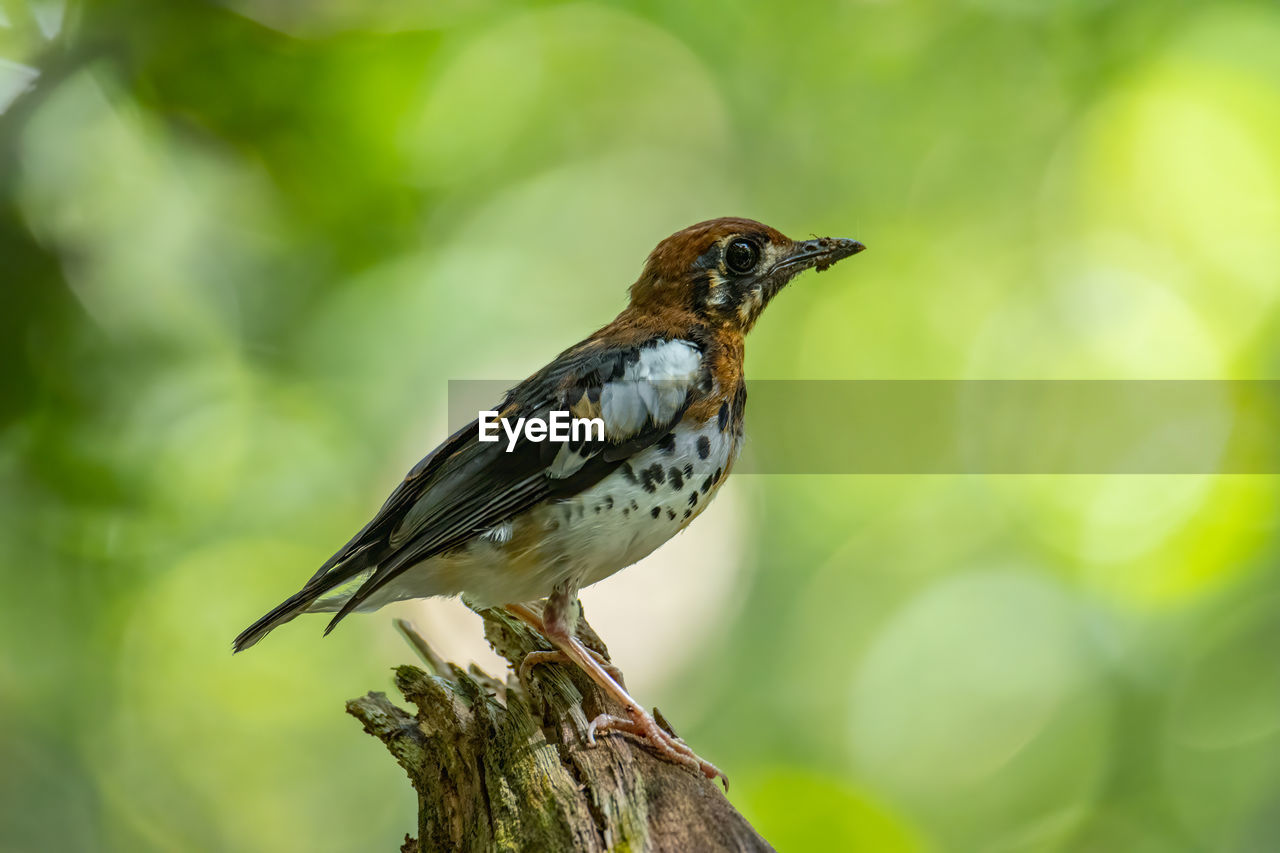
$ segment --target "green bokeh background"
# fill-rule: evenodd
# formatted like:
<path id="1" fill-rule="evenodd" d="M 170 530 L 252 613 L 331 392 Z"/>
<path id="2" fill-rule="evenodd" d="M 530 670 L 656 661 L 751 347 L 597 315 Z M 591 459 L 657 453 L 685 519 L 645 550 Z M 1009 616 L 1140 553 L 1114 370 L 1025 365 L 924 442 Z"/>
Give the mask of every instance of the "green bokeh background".
<path id="1" fill-rule="evenodd" d="M 231 636 L 295 587 L 374 510 L 402 472 L 443 436 L 448 379 L 521 377 L 614 315 L 651 245 L 681 226 L 719 214 L 757 217 L 793 235 L 857 236 L 871 250 L 822 276 L 802 278 L 766 312 L 747 349 L 752 378 L 1280 378 L 1280 8 L 1273 3 L 1082 0 L 502 3 L 479 0 L 129 0 L 89 3 L 0 1 L 0 367 L 0 850 L 389 850 L 413 827 L 413 797 L 398 768 L 341 710 L 344 699 L 389 686 L 389 666 L 411 658 L 383 615 L 354 619 L 322 643 L 319 621 L 300 620 L 244 656 L 229 655 Z M 781 850 L 1256 851 L 1280 849 L 1280 492 L 1275 477 L 754 477 L 732 484 L 684 569 L 642 587 L 651 614 L 678 600 L 696 619 L 622 616 L 597 625 L 607 637 L 693 638 L 678 658 L 634 646 L 622 666 L 650 671 L 643 695 L 734 780 L 730 797 Z"/>

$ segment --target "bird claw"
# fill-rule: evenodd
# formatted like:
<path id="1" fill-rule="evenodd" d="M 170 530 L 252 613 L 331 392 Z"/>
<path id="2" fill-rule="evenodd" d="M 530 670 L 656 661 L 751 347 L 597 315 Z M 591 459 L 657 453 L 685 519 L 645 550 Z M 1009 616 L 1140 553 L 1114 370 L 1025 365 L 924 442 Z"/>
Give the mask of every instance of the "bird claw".
<path id="1" fill-rule="evenodd" d="M 528 682 L 531 669 L 539 664 L 565 662 L 566 656 L 562 653 L 555 651 L 534 651 L 527 654 L 521 662 L 517 670 L 517 675 L 520 681 Z"/>
<path id="2" fill-rule="evenodd" d="M 727 791 L 728 777 L 715 766 L 697 756 L 671 729 L 665 720 L 658 721 L 640 707 L 622 686 L 622 673 L 601 654 L 585 646 L 555 619 L 550 622 L 524 605 L 506 605 L 506 611 L 547 638 L 559 649 L 555 651 L 540 650 L 527 654 L 517 669 L 518 678 L 527 684 L 531 668 L 542 663 L 563 662 L 572 663 L 581 668 L 605 693 L 623 706 L 627 718 L 602 713 L 589 723 L 585 738 L 589 746 L 596 746 L 596 733 L 613 730 L 631 733 L 646 742 L 666 759 L 693 769 L 709 779 L 720 779 Z M 555 615 L 565 603 L 554 594 L 548 601 L 547 610 Z"/>
<path id="3" fill-rule="evenodd" d="M 531 669 L 539 664 L 554 663 L 573 663 L 572 659 L 562 652 L 558 651 L 542 651 L 529 652 L 521 662 L 516 674 L 521 681 L 528 682 Z M 585 649 L 618 684 L 624 684 L 623 677 L 621 671 L 599 653 L 589 648 Z"/>
<path id="4" fill-rule="evenodd" d="M 701 758 L 681 739 L 669 733 L 659 726 L 653 717 L 642 709 L 630 705 L 627 709 L 629 719 L 608 714 L 601 714 L 591 721 L 587 730 L 587 743 L 592 746 L 596 745 L 596 732 L 621 731 L 635 735 L 647 743 L 667 759 L 695 770 L 709 779 L 720 779 L 726 791 L 728 790 L 728 777 L 714 765 Z"/>

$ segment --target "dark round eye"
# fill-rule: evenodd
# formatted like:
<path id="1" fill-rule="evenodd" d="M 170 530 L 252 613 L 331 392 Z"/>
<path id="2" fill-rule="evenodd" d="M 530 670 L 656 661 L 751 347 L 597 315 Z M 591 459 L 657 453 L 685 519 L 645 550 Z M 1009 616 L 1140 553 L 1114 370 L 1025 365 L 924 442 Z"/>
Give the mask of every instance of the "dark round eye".
<path id="1" fill-rule="evenodd" d="M 726 250 L 725 257 L 725 263 L 728 270 L 735 274 L 741 275 L 749 273 L 755 268 L 760 258 L 760 249 L 753 241 L 743 238 L 732 240 Z"/>

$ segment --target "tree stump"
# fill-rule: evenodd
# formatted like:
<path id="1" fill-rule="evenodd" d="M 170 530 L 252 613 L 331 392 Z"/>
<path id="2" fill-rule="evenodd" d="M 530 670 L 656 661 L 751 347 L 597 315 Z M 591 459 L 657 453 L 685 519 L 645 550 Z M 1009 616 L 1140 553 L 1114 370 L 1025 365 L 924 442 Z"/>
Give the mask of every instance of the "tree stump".
<path id="1" fill-rule="evenodd" d="M 759 851 L 772 849 L 731 805 L 716 784 L 688 768 L 669 763 L 629 734 L 601 733 L 595 746 L 586 745 L 587 722 L 599 713 L 622 713 L 587 677 L 570 664 L 541 664 L 531 669 L 525 684 L 512 675 L 501 681 L 472 666 L 468 671 L 442 661 L 418 638 L 410 636 L 432 672 L 408 665 L 395 669 L 395 686 L 418 711 L 410 714 L 377 691 L 347 703 L 347 711 L 361 721 L 366 731 L 381 740 L 406 772 L 418 796 L 418 837 L 407 837 L 402 851 L 605 851 Z M 549 649 L 546 641 L 502 610 L 480 611 L 490 645 L 516 669 L 529 651 Z M 583 619 L 577 632 L 584 643 L 607 657 L 607 649 Z"/>

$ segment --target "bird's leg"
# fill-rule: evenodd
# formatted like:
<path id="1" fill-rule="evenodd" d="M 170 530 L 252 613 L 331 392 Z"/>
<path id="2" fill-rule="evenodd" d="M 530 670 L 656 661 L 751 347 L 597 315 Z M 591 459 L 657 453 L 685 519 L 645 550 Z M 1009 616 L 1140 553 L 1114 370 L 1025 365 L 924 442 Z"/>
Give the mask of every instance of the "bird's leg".
<path id="1" fill-rule="evenodd" d="M 727 777 L 718 768 L 697 756 L 683 741 L 659 727 L 654 719 L 606 670 L 594 654 L 573 635 L 575 590 L 559 586 L 548 599 L 541 620 L 524 605 L 508 606 L 508 611 L 539 631 L 568 659 L 577 665 L 604 691 L 623 706 L 626 718 L 602 713 L 588 724 L 587 743 L 594 745 L 596 733 L 613 729 L 629 732 L 642 738 L 668 760 L 691 767 L 709 778 L 721 777 L 727 789 Z"/>
<path id="2" fill-rule="evenodd" d="M 534 651 L 526 655 L 519 668 L 519 677 L 523 680 L 527 680 L 530 670 L 535 666 L 546 663 L 573 663 L 572 659 L 563 652 L 556 650 Z M 620 669 L 594 650 L 584 646 L 584 648 L 605 670 L 619 684 L 623 684 L 623 677 Z"/>
<path id="3" fill-rule="evenodd" d="M 535 666 L 546 663 L 573 663 L 572 659 L 562 651 L 554 650 L 552 651 L 534 651 L 527 654 L 519 666 L 517 674 L 522 681 L 527 681 L 531 669 Z M 547 631 L 542 617 L 526 605 L 514 604 L 504 608 L 542 636 L 547 637 Z M 620 669 L 598 652 L 585 646 L 582 646 L 618 684 L 623 684 L 623 675 Z"/>

